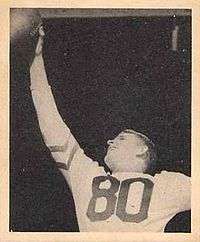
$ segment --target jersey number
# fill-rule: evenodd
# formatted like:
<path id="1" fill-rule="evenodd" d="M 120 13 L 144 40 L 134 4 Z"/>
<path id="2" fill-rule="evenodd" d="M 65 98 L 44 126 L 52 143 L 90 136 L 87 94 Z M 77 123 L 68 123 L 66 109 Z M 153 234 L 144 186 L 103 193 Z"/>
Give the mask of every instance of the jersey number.
<path id="1" fill-rule="evenodd" d="M 153 182 L 146 178 L 132 178 L 122 181 L 120 186 L 120 181 L 115 178 L 111 176 L 98 176 L 93 179 L 92 187 L 92 191 L 93 195 L 89 203 L 87 211 L 87 216 L 92 222 L 105 220 L 115 213 L 116 209 L 116 215 L 124 222 L 130 222 L 139 223 L 144 220 L 148 217 L 148 211 L 153 188 Z M 144 184 L 144 188 L 141 203 L 139 212 L 136 214 L 130 214 L 126 212 L 126 206 L 130 185 L 135 182 L 140 182 Z M 95 212 L 96 203 L 97 199 L 103 197 L 107 200 L 105 211 L 100 212 Z M 101 183 L 107 181 L 105 180 L 109 180 L 111 185 L 108 189 L 101 189 L 100 186 Z M 119 189 L 118 200 L 116 194 Z"/>

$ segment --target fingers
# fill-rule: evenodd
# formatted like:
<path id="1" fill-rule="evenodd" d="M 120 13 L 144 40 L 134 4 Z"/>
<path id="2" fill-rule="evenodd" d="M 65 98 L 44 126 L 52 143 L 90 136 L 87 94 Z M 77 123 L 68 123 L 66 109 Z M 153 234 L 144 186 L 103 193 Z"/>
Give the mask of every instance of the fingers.
<path id="1" fill-rule="evenodd" d="M 45 35 L 44 31 L 43 26 L 40 26 L 39 31 L 39 35 L 42 37 L 46 36 Z"/>
<path id="2" fill-rule="evenodd" d="M 45 35 L 43 28 L 43 26 L 40 26 L 39 31 L 39 35 L 38 42 L 36 47 L 35 54 L 37 56 L 41 54 L 42 54 L 43 41 L 44 43 L 43 39 Z"/>

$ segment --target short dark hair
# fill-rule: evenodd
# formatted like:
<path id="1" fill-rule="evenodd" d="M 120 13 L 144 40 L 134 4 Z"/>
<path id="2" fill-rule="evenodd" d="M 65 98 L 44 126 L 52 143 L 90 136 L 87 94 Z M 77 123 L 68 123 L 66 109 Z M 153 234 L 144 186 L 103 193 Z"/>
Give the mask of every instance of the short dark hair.
<path id="1" fill-rule="evenodd" d="M 121 132 L 123 133 L 127 133 L 136 135 L 144 144 L 148 148 L 145 154 L 145 158 L 149 165 L 150 165 L 157 159 L 157 155 L 155 145 L 147 136 L 132 129 L 126 129 Z"/>

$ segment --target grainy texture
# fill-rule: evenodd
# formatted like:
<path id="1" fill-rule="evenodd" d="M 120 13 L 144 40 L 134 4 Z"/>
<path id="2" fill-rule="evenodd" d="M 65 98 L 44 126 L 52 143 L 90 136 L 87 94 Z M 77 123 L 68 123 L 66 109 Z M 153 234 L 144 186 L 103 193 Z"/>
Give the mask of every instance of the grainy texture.
<path id="1" fill-rule="evenodd" d="M 191 25 L 189 16 L 177 17 L 148 17 L 98 18 L 44 19 L 44 25 L 46 33 L 44 56 L 48 77 L 53 90 L 59 111 L 88 155 L 102 164 L 105 153 L 106 141 L 125 128 L 133 128 L 148 135 L 157 144 L 159 157 L 156 170 L 164 169 L 183 172 L 188 175 L 190 174 L 190 150 L 191 60 Z M 74 212 L 74 205 L 67 185 L 55 167 L 51 157 L 43 142 L 39 128 L 29 89 L 29 75 L 25 69 L 21 69 L 20 62 L 11 55 L 11 173 L 11 211 L 10 228 L 14 231 L 77 231 L 78 228 Z M 178 47 L 177 51 L 171 51 L 171 34 L 176 24 L 180 27 Z M 189 232 L 189 224 L 185 230 Z"/>

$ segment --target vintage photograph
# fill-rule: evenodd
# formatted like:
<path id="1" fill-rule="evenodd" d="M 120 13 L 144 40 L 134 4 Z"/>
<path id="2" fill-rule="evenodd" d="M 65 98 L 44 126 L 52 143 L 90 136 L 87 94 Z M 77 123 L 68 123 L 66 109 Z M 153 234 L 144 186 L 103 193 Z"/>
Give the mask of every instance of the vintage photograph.
<path id="1" fill-rule="evenodd" d="M 191 233 L 191 91 L 192 13 L 191 9 L 145 9 L 45 8 L 10 8 L 10 167 L 9 232 L 142 232 Z"/>

